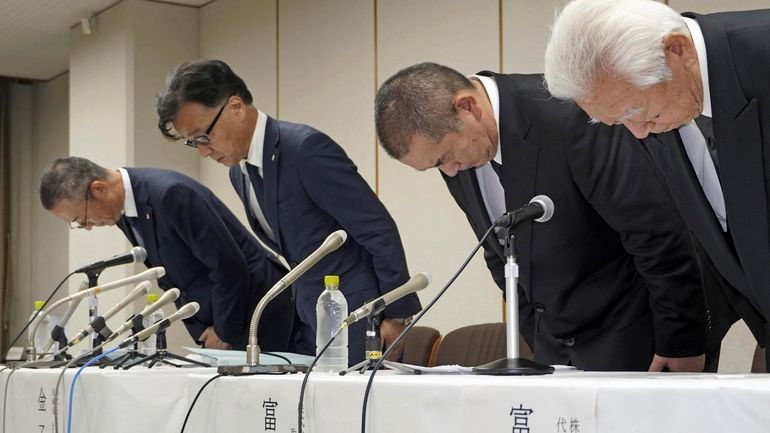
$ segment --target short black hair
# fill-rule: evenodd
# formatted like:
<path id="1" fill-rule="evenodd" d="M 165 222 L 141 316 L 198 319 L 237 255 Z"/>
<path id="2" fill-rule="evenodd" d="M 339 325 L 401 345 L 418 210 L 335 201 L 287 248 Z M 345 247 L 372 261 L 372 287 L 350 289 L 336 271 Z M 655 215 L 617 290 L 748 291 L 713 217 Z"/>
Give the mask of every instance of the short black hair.
<path id="1" fill-rule="evenodd" d="M 180 106 L 187 102 L 193 102 L 201 104 L 207 107 L 215 107 L 222 104 L 226 98 L 236 95 L 248 104 L 252 104 L 252 96 L 243 80 L 225 63 L 219 60 L 199 60 L 178 65 L 168 76 L 164 88 L 156 97 L 156 110 L 159 117 L 158 126 L 164 137 L 170 140 L 179 140 L 179 136 L 171 132 L 173 122 L 177 115 Z"/>
<path id="2" fill-rule="evenodd" d="M 420 135 L 439 143 L 447 133 L 458 131 L 462 128 L 462 123 L 453 106 L 453 98 L 461 90 L 474 88 L 472 82 L 459 72 L 449 67 L 429 62 L 412 65 L 401 70 L 386 80 L 378 90 L 375 101 L 375 121 L 377 134 L 381 145 L 391 157 L 399 159 L 409 152 L 409 142 L 415 135 Z"/>

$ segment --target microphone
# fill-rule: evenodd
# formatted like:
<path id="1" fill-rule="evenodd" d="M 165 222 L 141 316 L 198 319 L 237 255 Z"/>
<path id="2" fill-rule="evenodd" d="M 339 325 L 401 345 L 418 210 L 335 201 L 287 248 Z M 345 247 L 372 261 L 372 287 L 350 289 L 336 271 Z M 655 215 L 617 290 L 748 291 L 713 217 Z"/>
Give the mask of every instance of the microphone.
<path id="1" fill-rule="evenodd" d="M 34 346 L 33 340 L 38 328 L 44 317 L 61 304 L 77 300 L 127 285 L 160 278 L 165 275 L 165 269 L 162 267 L 154 267 L 136 275 L 118 280 L 113 282 L 83 290 L 55 302 L 39 313 L 31 333 L 30 346 Z"/>
<path id="2" fill-rule="evenodd" d="M 111 258 L 94 263 L 77 269 L 73 272 L 80 273 L 87 273 L 104 270 L 106 268 L 126 264 L 141 262 L 144 262 L 147 256 L 146 250 L 140 246 L 136 246 L 129 252 L 121 255 L 117 255 Z"/>
<path id="3" fill-rule="evenodd" d="M 431 281 L 431 276 L 427 273 L 418 273 L 409 279 L 406 283 L 374 300 L 367 303 L 350 314 L 343 322 L 342 327 L 348 326 L 368 316 L 378 314 L 383 311 L 385 307 L 407 295 L 421 290 L 428 286 Z"/>
<path id="4" fill-rule="evenodd" d="M 555 209 L 553 201 L 547 195 L 538 195 L 531 199 L 528 204 L 510 212 L 505 213 L 495 221 L 495 227 L 515 227 L 525 222 L 532 220 L 539 222 L 547 222 L 553 216 Z"/>
<path id="5" fill-rule="evenodd" d="M 124 299 L 119 302 L 103 315 L 96 318 L 74 338 L 66 344 L 69 347 L 73 346 L 96 330 L 104 339 L 113 333 L 106 325 L 106 321 L 115 315 L 119 311 L 124 308 L 138 298 L 146 294 L 151 287 L 150 282 L 144 281 L 135 287 Z"/>
<path id="6" fill-rule="evenodd" d="M 177 312 L 169 316 L 163 320 L 161 320 L 132 336 L 122 342 L 117 346 L 120 348 L 124 348 L 137 342 L 145 339 L 159 331 L 167 329 L 173 322 L 186 319 L 193 316 L 199 311 L 200 307 L 197 302 L 191 302 L 181 307 Z"/>
<path id="7" fill-rule="evenodd" d="M 136 322 L 140 323 L 143 318 L 150 315 L 153 312 L 169 303 L 174 302 L 180 295 L 180 290 L 177 288 L 173 288 L 168 290 L 155 302 L 146 306 L 140 313 L 125 322 L 104 341 L 107 342 L 111 341 L 131 328 Z"/>
<path id="8" fill-rule="evenodd" d="M 256 307 L 251 319 L 249 331 L 249 338 L 246 350 L 246 366 L 224 366 L 219 369 L 220 374 L 245 374 L 263 372 L 258 365 L 260 351 L 257 340 L 257 329 L 259 320 L 268 303 L 300 277 L 325 256 L 342 246 L 347 238 L 347 233 L 343 230 L 337 230 L 329 235 L 317 249 L 291 270 L 281 279 L 265 294 Z M 265 366 L 264 372 L 273 372 L 275 366 Z M 249 367 L 258 367 L 253 369 Z"/>

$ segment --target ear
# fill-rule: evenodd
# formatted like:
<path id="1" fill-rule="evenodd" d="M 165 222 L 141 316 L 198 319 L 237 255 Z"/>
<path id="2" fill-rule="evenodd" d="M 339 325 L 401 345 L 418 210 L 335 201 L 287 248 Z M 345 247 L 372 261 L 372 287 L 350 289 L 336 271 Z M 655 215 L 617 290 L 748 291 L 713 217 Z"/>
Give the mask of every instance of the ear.
<path id="1" fill-rule="evenodd" d="M 109 192 L 109 187 L 107 183 L 103 180 L 96 180 L 92 181 L 89 187 L 89 196 L 101 201 Z"/>
<path id="2" fill-rule="evenodd" d="M 460 117 L 469 114 L 473 116 L 477 120 L 481 120 L 482 111 L 475 96 L 470 93 L 460 92 L 455 97 L 453 103 L 454 108 Z"/>
<path id="3" fill-rule="evenodd" d="M 689 35 L 677 32 L 673 32 L 666 35 L 663 39 L 664 51 L 667 63 L 668 63 L 670 67 L 672 61 L 680 62 L 687 67 L 697 64 L 698 60 L 697 52 L 692 39 Z"/>

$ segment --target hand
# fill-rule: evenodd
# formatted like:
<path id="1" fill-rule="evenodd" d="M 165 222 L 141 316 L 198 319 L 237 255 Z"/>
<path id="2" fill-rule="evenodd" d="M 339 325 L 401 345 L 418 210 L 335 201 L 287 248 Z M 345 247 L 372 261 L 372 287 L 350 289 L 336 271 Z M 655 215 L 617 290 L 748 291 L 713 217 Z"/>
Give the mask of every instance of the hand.
<path id="1" fill-rule="evenodd" d="M 655 354 L 651 363 L 648 371 L 653 372 L 659 372 L 666 368 L 671 372 L 702 372 L 705 365 L 705 354 L 692 357 L 669 358 L 660 356 Z"/>
<path id="2" fill-rule="evenodd" d="M 405 325 L 390 319 L 386 319 L 381 322 L 380 329 L 381 339 L 383 343 L 383 352 L 390 346 L 405 327 Z M 403 342 L 388 355 L 387 360 L 396 361 L 400 358 L 403 350 Z"/>
<path id="3" fill-rule="evenodd" d="M 232 349 L 232 344 L 222 341 L 215 332 L 213 326 L 209 326 L 203 332 L 198 339 L 198 342 L 202 344 L 204 348 L 227 350 Z"/>

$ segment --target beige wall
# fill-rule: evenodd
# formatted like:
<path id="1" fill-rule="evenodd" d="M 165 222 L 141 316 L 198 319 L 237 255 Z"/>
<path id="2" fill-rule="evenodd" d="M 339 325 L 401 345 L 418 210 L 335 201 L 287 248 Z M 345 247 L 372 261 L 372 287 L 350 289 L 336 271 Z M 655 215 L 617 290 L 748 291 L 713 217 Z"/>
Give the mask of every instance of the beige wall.
<path id="1" fill-rule="evenodd" d="M 518 72 L 540 72 L 550 19 L 563 0 L 446 0 L 439 2 L 400 0 L 216 0 L 199 9 L 135 0 L 126 0 L 97 17 L 97 32 L 87 37 L 72 29 L 70 74 L 36 89 L 21 87 L 15 89 L 17 133 L 16 143 L 40 142 L 35 154 L 16 154 L 14 197 L 14 282 L 20 288 L 41 287 L 44 294 L 67 269 L 129 248 L 117 230 L 101 229 L 87 234 L 64 231 L 46 214 L 37 214 L 36 181 L 22 174 L 25 168 L 37 173 L 42 164 L 62 152 L 88 156 L 108 166 L 129 164 L 171 167 L 195 176 L 211 188 L 243 219 L 243 208 L 232 190 L 224 167 L 198 158 L 194 151 L 163 140 L 156 128 L 153 98 L 173 64 L 196 58 L 218 58 L 228 62 L 247 83 L 260 110 L 283 119 L 311 124 L 335 138 L 355 161 L 365 179 L 375 188 L 399 225 L 411 272 L 431 271 L 435 282 L 420 295 L 425 304 L 446 282 L 476 241 L 465 219 L 449 195 L 437 171 L 419 173 L 388 158 L 375 144 L 372 116 L 375 87 L 403 66 L 427 60 L 445 63 L 469 74 L 484 69 Z M 465 324 L 501 320 L 500 292 L 492 282 L 479 254 L 443 299 L 423 321 L 445 332 Z M 753 344 L 743 328 L 736 327 L 725 347 L 722 370 L 747 371 L 749 352 Z M 715 11 L 726 6 L 715 0 L 670 0 L 677 10 Z M 741 0 L 729 3 L 730 8 L 766 7 L 764 0 Z M 27 316 L 29 299 L 13 300 Z M 52 261 L 46 273 L 39 273 L 44 259 Z M 69 144 L 54 140 L 69 133 Z M 69 111 L 69 122 L 60 121 Z M 118 276 L 105 274 L 105 281 Z"/>

